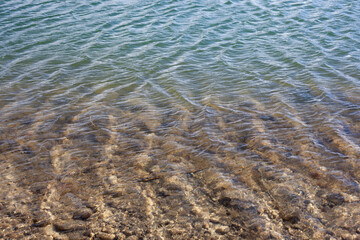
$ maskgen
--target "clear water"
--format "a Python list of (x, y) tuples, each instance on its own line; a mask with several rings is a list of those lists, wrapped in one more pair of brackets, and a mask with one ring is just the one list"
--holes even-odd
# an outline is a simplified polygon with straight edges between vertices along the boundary
[(0, 1), (0, 239), (313, 239), (360, 239), (360, 2), (353, 0), (322, 1), (272, 0), (223, 1), (219, 0), (181, 1), (110, 0), (100, 1)]

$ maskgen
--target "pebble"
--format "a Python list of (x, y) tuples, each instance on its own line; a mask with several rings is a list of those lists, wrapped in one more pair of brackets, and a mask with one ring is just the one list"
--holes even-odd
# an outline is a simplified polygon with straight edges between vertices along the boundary
[(55, 230), (60, 232), (64, 231), (68, 231), (73, 230), (73, 226), (71, 224), (64, 222), (57, 222), (59, 223), (54, 223)]
[(66, 234), (69, 240), (83, 240), (88, 239), (88, 238), (84, 236), (81, 232), (70, 232), (72, 233), (68, 233)]
[(88, 208), (92, 210), (93, 212), (97, 212), (97, 208), (95, 204), (86, 202), (84, 205)]
[(204, 223), (202, 227), (205, 229), (209, 229), (209, 227), (210, 227), (208, 223)]
[(154, 173), (158, 173), (161, 172), (161, 169), (159, 165), (154, 165), (150, 170), (150, 172)]
[(38, 221), (31, 225), (34, 227), (44, 227), (50, 224), (50, 221), (47, 219), (39, 221)]
[(138, 240), (138, 238), (134, 235), (131, 236), (125, 239), (130, 240)]
[(201, 222), (195, 222), (194, 226), (197, 231), (201, 231), (203, 227)]
[(44, 227), (50, 224), (50, 217), (47, 213), (43, 212), (39, 212), (41, 213), (38, 213), (36, 217), (33, 220), (34, 223), (31, 225), (34, 227)]
[(229, 208), (230, 206), (231, 208), (231, 199), (228, 197), (224, 197), (222, 198), (221, 198), (218, 200), (219, 204), (223, 205), (224, 206)]
[(288, 214), (290, 215), (286, 215), (282, 217), (284, 221), (288, 222), (292, 224), (295, 224), (299, 222), (300, 220), (299, 216), (296, 215), (298, 214)]
[(58, 221), (60, 222), (54, 223), (54, 227), (56, 231), (61, 232), (72, 231), (84, 229), (82, 228), (84, 227), (74, 224), (63, 221)]
[(86, 208), (82, 209), (75, 211), (73, 215), (73, 219), (83, 220), (87, 220), (92, 214), (93, 213), (89, 208)]
[(96, 236), (98, 238), (101, 240), (111, 240), (115, 239), (116, 235), (115, 237), (115, 234), (107, 233), (99, 232), (101, 233), (97, 233)]
[(340, 205), (344, 203), (345, 201), (343, 196), (341, 196), (343, 195), (339, 193), (337, 194), (333, 193), (331, 194), (330, 194), (326, 196), (326, 200), (333, 205)]
[(129, 230), (124, 230), (123, 233), (125, 236), (129, 237), (133, 235), (133, 232)]
[(116, 185), (118, 182), (118, 180), (116, 176), (112, 175), (113, 176), (108, 177), (108, 182), (113, 185)]
[(92, 230), (87, 230), (82, 234), (85, 236), (90, 237), (90, 238), (94, 236), (94, 234), (90, 231)]
[(107, 233), (115, 233), (115, 229), (112, 228), (108, 226), (106, 228), (105, 226), (102, 230), (102, 232)]
[(218, 228), (214, 231), (217, 233), (221, 235), (223, 235), (229, 232), (230, 230), (230, 228), (226, 226), (222, 226)]

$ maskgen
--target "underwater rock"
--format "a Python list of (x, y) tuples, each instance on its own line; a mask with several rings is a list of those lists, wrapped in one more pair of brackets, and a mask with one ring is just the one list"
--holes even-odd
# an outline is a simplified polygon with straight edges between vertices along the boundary
[(91, 216), (93, 212), (89, 209), (87, 208), (83, 208), (85, 209), (82, 209), (75, 211), (73, 215), (73, 219), (82, 220), (86, 220)]
[(34, 217), (32, 227), (44, 227), (50, 224), (51, 223), (51, 219), (49, 215), (50, 214), (48, 214), (44, 212), (41, 212), (39, 213)]
[(334, 206), (343, 204), (345, 201), (343, 196), (341, 196), (343, 195), (339, 193), (337, 194), (334, 193), (330, 194), (326, 196), (326, 200), (330, 203), (330, 206)]
[(98, 239), (103, 240), (111, 240), (115, 239), (116, 235), (115, 237), (115, 234), (100, 232), (101, 233), (97, 233), (96, 236)]
[(76, 224), (66, 221), (59, 221), (55, 223), (54, 222), (54, 227), (57, 232), (67, 232), (79, 230), (83, 230), (85, 228), (81, 225)]

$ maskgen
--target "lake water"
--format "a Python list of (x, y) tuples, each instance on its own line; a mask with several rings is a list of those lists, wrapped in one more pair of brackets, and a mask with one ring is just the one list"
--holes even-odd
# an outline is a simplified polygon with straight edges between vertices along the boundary
[(0, 1), (0, 239), (360, 239), (360, 2), (355, 0), (267, 0), (241, 0), (159, 1), (136, 0), (44, 1)]

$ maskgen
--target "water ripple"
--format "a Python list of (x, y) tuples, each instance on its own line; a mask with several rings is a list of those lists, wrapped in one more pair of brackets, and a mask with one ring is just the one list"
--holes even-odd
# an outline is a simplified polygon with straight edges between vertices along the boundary
[(52, 1), (39, 0), (35, 1), (0, 1), (0, 173), (0, 219), (4, 229), (0, 234), (1, 239), (53, 237), (81, 239), (84, 235), (101, 239), (120, 239), (134, 235), (139, 238), (174, 239), (211, 238), (248, 239), (263, 238), (288, 239), (359, 238), (360, 164), (360, 30), (360, 4), (356, 1), (270, 1), (258, 0), (144, 1), (132, 0)]

